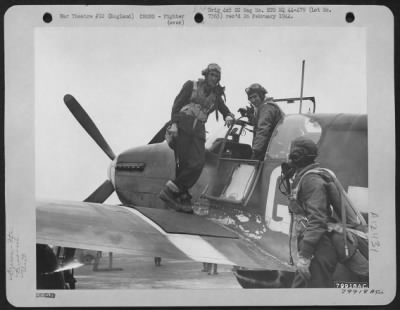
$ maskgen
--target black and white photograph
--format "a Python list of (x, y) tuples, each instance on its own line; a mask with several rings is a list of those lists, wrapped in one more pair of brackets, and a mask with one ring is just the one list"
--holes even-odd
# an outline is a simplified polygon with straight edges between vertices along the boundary
[[(6, 233), (7, 295), (13, 300), (20, 296), (15, 287), (23, 282), (31, 289), (31, 296), (18, 305), (85, 306), (261, 305), (354, 304), (384, 304), (393, 299), (396, 285), (390, 267), (395, 269), (394, 174), (394, 129), (393, 50), (391, 34), (377, 35), (376, 23), (386, 20), (381, 27), (391, 29), (388, 10), (382, 7), (306, 6), (231, 6), (174, 6), (154, 7), (132, 6), (66, 6), (15, 8), (7, 15), (28, 14), (32, 25), (19, 41), (7, 34), (25, 25), (6, 24), (6, 164), (6, 193), (7, 229)], [(377, 167), (378, 149), (386, 155), (385, 165)], [(383, 279), (382, 260), (389, 266)], [(70, 301), (71, 290), (80, 298)], [(106, 296), (121, 296), (116, 303)]]

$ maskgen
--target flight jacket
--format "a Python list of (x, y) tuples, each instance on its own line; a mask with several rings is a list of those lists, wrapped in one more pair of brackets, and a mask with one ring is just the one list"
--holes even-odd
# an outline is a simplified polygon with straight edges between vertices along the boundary
[[(300, 206), (299, 210), (307, 219), (307, 224), (298, 238), (299, 244), (299, 255), (307, 258), (311, 258), (315, 251), (318, 243), (325, 233), (327, 233), (327, 225), (330, 220), (331, 212), (329, 208), (329, 199), (326, 187), (326, 183), (320, 175), (312, 173), (304, 176), (297, 195), (297, 201)], [(304, 173), (319, 166), (319, 164), (314, 163), (301, 170), (296, 176), (293, 182), (293, 187), (297, 185)]]
[[(195, 123), (195, 127), (193, 127), (194, 121), (193, 117), (182, 112), (182, 108), (187, 105), (191, 103), (192, 99), (192, 95), (194, 87), (194, 81), (188, 80), (183, 86), (181, 90), (175, 99), (172, 109), (171, 116), (171, 123), (177, 123), (179, 129), (198, 136), (205, 138), (205, 131), (204, 122), (200, 121)], [(208, 112), (209, 114), (216, 110), (220, 112), (225, 119), (228, 115), (233, 117), (233, 114), (232, 114), (222, 98), (224, 91), (224, 87), (218, 86), (212, 90), (215, 94), (215, 101), (214, 105)], [(200, 80), (196, 83), (204, 83), (204, 80)]]
[(270, 139), (274, 129), (279, 122), (283, 117), (283, 113), (279, 107), (275, 103), (265, 102), (256, 109), (254, 114), (249, 120), (254, 126), (254, 136), (252, 144), (252, 148), (254, 152), (261, 153), (265, 153)]

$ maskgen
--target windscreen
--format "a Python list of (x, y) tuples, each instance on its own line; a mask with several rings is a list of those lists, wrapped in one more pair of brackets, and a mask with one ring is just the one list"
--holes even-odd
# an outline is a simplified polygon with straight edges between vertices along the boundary
[(290, 146), (292, 141), (298, 137), (304, 136), (312, 140), (317, 144), (321, 136), (322, 129), (318, 122), (312, 119), (306, 115), (298, 114), (296, 115), (287, 115), (282, 123), (278, 124), (278, 125), (275, 129), (268, 147), (267, 154), (267, 158), (278, 159), (286, 159), (290, 151)]

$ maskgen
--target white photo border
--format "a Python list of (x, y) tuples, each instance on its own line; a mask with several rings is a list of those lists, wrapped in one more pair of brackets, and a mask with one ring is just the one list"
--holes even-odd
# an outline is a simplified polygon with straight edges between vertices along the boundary
[[(35, 142), (34, 138), (35, 104), (35, 82), (34, 51), (35, 29), (46, 26), (42, 19), (44, 12), (51, 12), (54, 17), (51, 27), (130, 27), (129, 21), (105, 20), (100, 24), (92, 20), (77, 19), (69, 20), (57, 18), (61, 13), (70, 12), (94, 13), (99, 12), (156, 12), (172, 14), (184, 14), (184, 27), (200, 27), (193, 20), (194, 13), (201, 12), (206, 16), (207, 8), (215, 5), (147, 7), (142, 6), (32, 6), (12, 6), (5, 15), (5, 167), (6, 229), (6, 289), (8, 301), (15, 306), (25, 307), (58, 306), (243, 306), (290, 305), (379, 305), (391, 303), (396, 293), (396, 233), (395, 210), (395, 145), (394, 80), (394, 18), (390, 10), (383, 6), (327, 6), (332, 12), (327, 15), (298, 15), (295, 19), (257, 22), (257, 25), (292, 27), (304, 26), (333, 27), (364, 27), (367, 35), (367, 94), (369, 161), (369, 206), (383, 206), (376, 215), (375, 221), (380, 243), (379, 252), (370, 252), (370, 289), (368, 294), (348, 294), (340, 289), (288, 289), (273, 290), (259, 289), (234, 291), (228, 290), (185, 290), (185, 299), (181, 290), (142, 290), (138, 291), (110, 290), (48, 291), (56, 294), (54, 298), (37, 298), (36, 277), (35, 245), (36, 241), (35, 210)], [(255, 21), (234, 21), (221, 23), (206, 18), (203, 26), (211, 27), (252, 26)], [(345, 23), (344, 16), (349, 10), (356, 15), (356, 23), (351, 26)], [(15, 271), (15, 257), (21, 260)], [(160, 27), (167, 27), (164, 22)]]

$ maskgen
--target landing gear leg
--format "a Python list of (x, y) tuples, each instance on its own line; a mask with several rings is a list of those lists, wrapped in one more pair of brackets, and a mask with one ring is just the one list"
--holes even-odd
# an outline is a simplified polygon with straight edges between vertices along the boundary
[(155, 266), (161, 266), (161, 257), (154, 257)]
[(211, 275), (216, 275), (218, 274), (217, 269), (218, 264), (217, 266), (217, 264), (209, 263), (208, 270), (208, 274)]
[(93, 267), (93, 271), (120, 271), (124, 269), (120, 268), (113, 268), (112, 266), (113, 256), (112, 252), (109, 252), (109, 264), (108, 268), (98, 268), (100, 260), (100, 259), (102, 256), (102, 252), (100, 251), (98, 251), (96, 255), (95, 261)]
[(203, 269), (200, 271), (205, 272), (209, 272), (209, 263), (203, 263)]
[(78, 281), (74, 278), (74, 269), (70, 269), (72, 270), (65, 270), (64, 273), (64, 280), (66, 284), (66, 288), (69, 289), (75, 289), (76, 287), (75, 283)]

